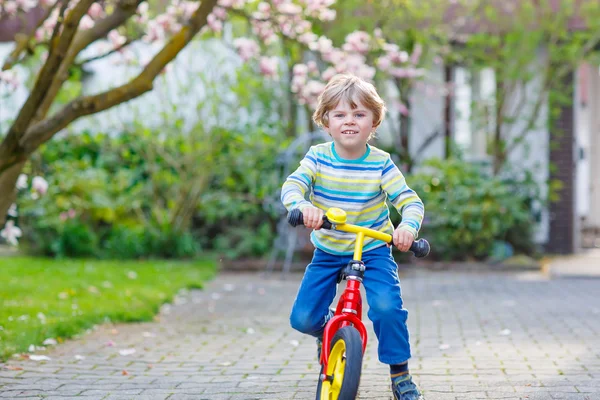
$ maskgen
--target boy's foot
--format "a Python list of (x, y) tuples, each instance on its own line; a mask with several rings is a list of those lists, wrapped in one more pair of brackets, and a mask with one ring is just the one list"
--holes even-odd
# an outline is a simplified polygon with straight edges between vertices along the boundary
[(412, 381), (412, 377), (409, 373), (392, 379), (392, 391), (394, 396), (394, 400), (422, 400), (423, 398), (416, 384)]

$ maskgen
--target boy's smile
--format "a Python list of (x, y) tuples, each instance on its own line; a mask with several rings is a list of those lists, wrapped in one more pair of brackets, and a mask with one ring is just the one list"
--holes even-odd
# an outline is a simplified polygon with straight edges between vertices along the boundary
[(328, 112), (328, 126), (324, 128), (331, 135), (334, 142), (336, 151), (342, 158), (349, 159), (357, 159), (363, 156), (366, 150), (366, 145), (375, 127), (373, 121), (373, 112), (362, 104), (360, 101), (354, 101), (356, 107), (352, 108), (348, 102), (343, 100), (333, 109)]

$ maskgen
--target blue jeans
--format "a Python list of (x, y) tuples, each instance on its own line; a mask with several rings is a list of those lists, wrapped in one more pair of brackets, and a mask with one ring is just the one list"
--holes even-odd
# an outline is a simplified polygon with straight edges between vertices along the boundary
[[(400, 283), (397, 271), (397, 265), (391, 255), (391, 248), (383, 246), (364, 253), (362, 259), (366, 266), (363, 282), (369, 307), (368, 318), (373, 322), (375, 333), (379, 342), (378, 355), (381, 362), (387, 364), (401, 364), (411, 357), (407, 323), (408, 311), (403, 308)], [(329, 307), (336, 295), (338, 273), (354, 257), (333, 255), (316, 248), (311, 263), (307, 266), (290, 315), (291, 326), (300, 332), (317, 337), (321, 336), (328, 317)]]

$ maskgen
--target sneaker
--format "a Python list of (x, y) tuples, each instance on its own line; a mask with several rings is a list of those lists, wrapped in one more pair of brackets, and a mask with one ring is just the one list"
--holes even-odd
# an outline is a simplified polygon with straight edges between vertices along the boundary
[(409, 373), (392, 379), (392, 391), (394, 396), (394, 400), (424, 400), (416, 384), (412, 381), (412, 377)]

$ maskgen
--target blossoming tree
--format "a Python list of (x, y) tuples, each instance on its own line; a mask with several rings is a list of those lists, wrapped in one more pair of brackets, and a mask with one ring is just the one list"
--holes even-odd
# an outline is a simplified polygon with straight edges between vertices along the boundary
[[(314, 21), (332, 21), (337, 13), (331, 8), (335, 0), (276, 0), (264, 1), (238, 0), (168, 1), (164, 12), (153, 14), (145, 0), (108, 0), (95, 2), (91, 0), (5, 0), (0, 6), (2, 19), (19, 18), (36, 7), (44, 12), (33, 32), (16, 34), (13, 50), (4, 62), (0, 76), (0, 84), (18, 86), (11, 69), (35, 52), (43, 51), (42, 62), (27, 98), (7, 132), (0, 132), (4, 136), (0, 146), (0, 227), (4, 225), (8, 211), (15, 201), (18, 180), (29, 157), (36, 149), (74, 121), (82, 117), (109, 109), (153, 90), (153, 81), (197, 34), (218, 35), (231, 17), (244, 18), (252, 28), (252, 36), (235, 38), (234, 46), (243, 60), (254, 63), (262, 74), (271, 78), (278, 77), (278, 58), (266, 55), (269, 48), (283, 41), (292, 41), (314, 55), (314, 61), (294, 66), (291, 87), (301, 105), (313, 106), (327, 79), (339, 72), (351, 72), (370, 80), (374, 78), (377, 65), (382, 72), (398, 78), (413, 79), (423, 74), (418, 67), (419, 50), (409, 54), (375, 34), (356, 32), (349, 35), (341, 48), (336, 48), (329, 38), (315, 34)], [(99, 57), (115, 53), (126, 54), (128, 46), (136, 40), (161, 43), (162, 47), (134, 78), (128, 82), (100, 93), (72, 98), (64, 105), (56, 106), (57, 96), (68, 78), (70, 70), (76, 63), (81, 63), (81, 52), (96, 42), (107, 41), (111, 44)]]

